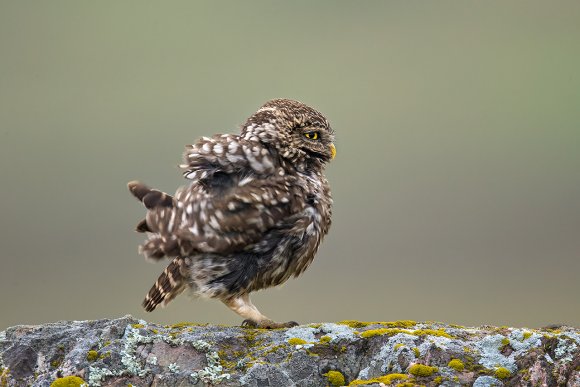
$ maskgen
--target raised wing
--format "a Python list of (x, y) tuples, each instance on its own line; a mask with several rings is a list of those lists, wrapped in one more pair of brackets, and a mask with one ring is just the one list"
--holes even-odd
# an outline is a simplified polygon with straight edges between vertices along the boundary
[(185, 178), (195, 181), (211, 179), (213, 174), (220, 171), (230, 174), (240, 174), (248, 171), (253, 173), (266, 175), (274, 173), (275, 169), (275, 163), (268, 151), (257, 141), (248, 140), (236, 135), (226, 134), (210, 137), (204, 137), (194, 144), (186, 146), (186, 150), (183, 156), (185, 162), (180, 167), (185, 170), (183, 174)]
[(181, 167), (186, 168), (185, 176), (192, 180), (191, 184), (178, 190), (175, 196), (173, 206), (152, 208), (147, 214), (146, 223), (152, 233), (142, 247), (142, 251), (146, 256), (158, 259), (164, 256), (184, 256), (200, 253), (216, 253), (223, 254), (255, 248), (255, 243), (269, 243), (265, 236), (273, 231), (291, 228), (297, 223), (304, 208), (304, 190), (295, 177), (286, 175), (281, 167), (276, 167), (268, 151), (258, 144), (230, 135), (220, 135), (205, 139), (188, 148), (184, 156), (187, 163)]

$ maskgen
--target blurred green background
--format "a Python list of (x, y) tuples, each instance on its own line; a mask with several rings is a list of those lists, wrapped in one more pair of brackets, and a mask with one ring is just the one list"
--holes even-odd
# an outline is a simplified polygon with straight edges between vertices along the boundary
[(146, 315), (139, 303), (165, 265), (146, 263), (136, 250), (143, 237), (132, 230), (145, 211), (127, 192), (126, 182), (135, 178), (171, 193), (184, 182), (177, 167), (185, 145), (204, 135), (237, 131), (240, 124), (266, 100), (276, 97), (296, 98), (319, 109), (330, 119), (337, 134), (338, 155), (327, 171), (335, 199), (333, 227), (309, 271), (281, 287), (254, 294), (254, 301), (266, 315), (280, 321), (296, 320), (302, 323), (343, 320), (433, 320), (466, 325), (488, 324), (538, 327), (551, 323), (580, 324), (580, 2), (500, 1), (472, 2), (365, 1), (142, 2), (0, 1), (0, 328), (66, 319), (92, 319), (130, 315), (162, 323), (185, 321), (237, 324), (242, 320), (217, 301), (192, 300), (182, 296), (166, 308)]

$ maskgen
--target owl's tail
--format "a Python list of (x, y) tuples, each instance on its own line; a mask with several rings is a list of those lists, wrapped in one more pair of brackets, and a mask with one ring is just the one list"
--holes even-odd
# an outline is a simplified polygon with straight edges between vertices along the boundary
[(184, 291), (187, 285), (187, 280), (188, 276), (187, 272), (189, 269), (188, 259), (186, 258), (177, 257), (171, 261), (171, 262), (161, 274), (154, 285), (150, 289), (142, 304), (146, 311), (149, 312), (153, 311), (159, 304), (166, 305), (178, 295)]
[[(174, 203), (174, 199), (171, 195), (149, 187), (144, 184), (137, 181), (132, 181), (128, 183), (128, 187), (131, 193), (140, 201), (144, 204), (147, 209), (151, 209), (161, 207), (173, 207)], [(136, 231), (141, 232), (151, 232), (152, 230), (144, 218), (136, 227)]]

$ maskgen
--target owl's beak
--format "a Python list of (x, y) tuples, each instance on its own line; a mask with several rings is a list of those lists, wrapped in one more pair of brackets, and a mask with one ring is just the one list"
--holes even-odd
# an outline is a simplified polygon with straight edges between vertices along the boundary
[(334, 144), (330, 144), (331, 158), (332, 159), (334, 159), (336, 155), (336, 148)]

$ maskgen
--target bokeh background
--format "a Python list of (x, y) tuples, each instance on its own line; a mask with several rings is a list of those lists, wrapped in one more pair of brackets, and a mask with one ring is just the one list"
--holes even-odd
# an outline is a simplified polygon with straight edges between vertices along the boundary
[(338, 155), (327, 171), (335, 201), (333, 227), (309, 271), (283, 286), (254, 294), (254, 301), (266, 315), (281, 321), (315, 322), (344, 320), (431, 320), (468, 325), (490, 324), (538, 327), (555, 322), (580, 326), (580, 2), (511, 1), (462, 2), (364, 1), (145, 2), (1, 1), (0, 12), (0, 330), (15, 324), (33, 324), (66, 319), (95, 319), (129, 314), (163, 324), (181, 321), (239, 324), (241, 319), (218, 302), (179, 298), (166, 308), (147, 315), (140, 307), (141, 300), (165, 266), (146, 263), (136, 250), (143, 237), (132, 230), (145, 211), (127, 192), (126, 183), (136, 178), (171, 193), (184, 182), (177, 167), (185, 145), (206, 134), (236, 132), (240, 124), (266, 100), (276, 97), (296, 98), (327, 114), (338, 136)]

